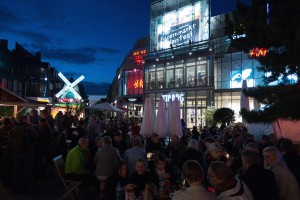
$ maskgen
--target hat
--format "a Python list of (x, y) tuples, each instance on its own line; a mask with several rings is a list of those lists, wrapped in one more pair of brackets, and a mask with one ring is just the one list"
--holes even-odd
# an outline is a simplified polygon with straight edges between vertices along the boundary
[(222, 151), (222, 148), (220, 144), (216, 142), (214, 142), (210, 144), (208, 148), (209, 150), (209, 152), (211, 152), (217, 149), (221, 151)]

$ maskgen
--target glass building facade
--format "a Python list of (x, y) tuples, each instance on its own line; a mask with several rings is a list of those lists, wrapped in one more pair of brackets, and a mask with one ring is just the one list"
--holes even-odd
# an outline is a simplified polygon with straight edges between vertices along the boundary
[[(142, 55), (143, 59), (142, 66), (134, 65), (133, 62), (124, 62), (120, 68), (121, 79), (115, 78), (115, 80), (119, 80), (119, 95), (112, 96), (112, 100), (123, 99), (122, 106), (126, 106), (134, 110), (138, 110), (138, 115), (142, 117), (142, 110), (143, 100), (147, 97), (154, 99), (158, 107), (158, 102), (161, 97), (167, 102), (171, 99), (178, 98), (180, 102), (180, 117), (185, 120), (188, 128), (196, 127), (207, 125), (205, 119), (206, 110), (227, 107), (235, 111), (235, 115), (236, 121), (241, 121), (240, 113), (240, 100), (242, 83), (245, 79), (248, 87), (255, 87), (260, 85), (264, 85), (263, 78), (264, 74), (256, 69), (260, 65), (256, 59), (234, 47), (231, 43), (234, 38), (229, 38), (226, 28), (225, 15), (210, 16), (210, 0), (153, 0), (151, 4), (150, 29), (150, 36), (148, 41), (143, 42), (143, 48), (136, 46), (132, 49), (132, 52), (144, 51), (145, 48), (147, 53)], [(130, 98), (142, 99), (139, 103), (134, 104), (124, 101)], [(250, 97), (250, 109), (254, 108), (255, 102)]]
[[(181, 106), (180, 116), (186, 121), (188, 127), (205, 125), (205, 113), (207, 109), (227, 107), (235, 111), (236, 120), (240, 122), (240, 115), (239, 117), (241, 89), (243, 80), (247, 80), (247, 87), (255, 87), (263, 84), (263, 74), (257, 70), (259, 63), (254, 59), (250, 58), (248, 54), (242, 52), (236, 49), (231, 46), (231, 41), (226, 33), (225, 15), (210, 17), (210, 6), (209, 1), (193, 1), (168, 0), (163, 1), (152, 1), (150, 23), (150, 48), (151, 52), (147, 55), (144, 67), (144, 95), (153, 98), (157, 103), (162, 96), (167, 102), (170, 98), (179, 97)], [(250, 99), (250, 108), (253, 108), (253, 99)]]

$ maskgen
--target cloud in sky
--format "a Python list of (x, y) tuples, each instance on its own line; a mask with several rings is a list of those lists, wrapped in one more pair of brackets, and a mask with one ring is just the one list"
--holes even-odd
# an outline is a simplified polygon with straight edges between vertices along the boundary
[(67, 73), (71, 71), (85, 76), (87, 81), (98, 82), (111, 82), (117, 69), (136, 41), (136, 40), (149, 34), (150, 0), (145, 0), (119, 1), (112, 2), (95, 0), (37, 0), (11, 0), (1, 2), (0, 13), (0, 25), (1, 29), (0, 34), (0, 39), (7, 39), (9, 43), (9, 48), (13, 50), (15, 42), (17, 42), (34, 55), (39, 51), (42, 55), (42, 62), (48, 62), (52, 66), (63, 73)]
[[(3, 0), (0, 6), (0, 39), (7, 39), (9, 42), (9, 48), (13, 50), (15, 42), (17, 42), (34, 55), (39, 51), (42, 55), (42, 61), (48, 63), (62, 73), (69, 73), (80, 74), (86, 77), (85, 81), (96, 82), (112, 82), (117, 69), (128, 54), (135, 43), (138, 39), (150, 34), (150, 0), (135, 0), (125, 1), (119, 0), (115, 1), (91, 0)], [(234, 9), (236, 0), (212, 0), (212, 12), (219, 14), (224, 12), (229, 12)], [(251, 0), (241, 0), (247, 2)]]

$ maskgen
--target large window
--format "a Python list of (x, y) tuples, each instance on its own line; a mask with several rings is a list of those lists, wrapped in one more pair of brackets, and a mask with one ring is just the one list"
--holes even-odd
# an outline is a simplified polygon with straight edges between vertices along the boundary
[(197, 86), (206, 86), (207, 84), (206, 66), (206, 61), (204, 62), (200, 62), (197, 67)]
[(167, 71), (166, 79), (167, 83), (167, 88), (174, 88), (175, 86), (174, 71), (173, 69), (170, 69), (168, 70)]
[(258, 61), (251, 59), (245, 54), (241, 52), (235, 52), (237, 53), (227, 54), (223, 57), (219, 58), (216, 63), (215, 69), (216, 73), (215, 75), (216, 79), (216, 89), (224, 89), (241, 88), (243, 80), (247, 80), (247, 87), (254, 87), (262, 84), (262, 73), (257, 70), (257, 68), (259, 65)]
[(175, 70), (175, 87), (177, 87), (181, 88), (183, 85), (183, 68), (178, 68), (176, 69)]

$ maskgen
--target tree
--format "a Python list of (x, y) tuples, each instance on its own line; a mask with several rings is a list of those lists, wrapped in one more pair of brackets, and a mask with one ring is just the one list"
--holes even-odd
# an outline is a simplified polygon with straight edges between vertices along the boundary
[[(248, 96), (253, 97), (266, 106), (264, 110), (247, 112), (245, 109), (241, 111), (242, 116), (249, 122), (270, 122), (280, 118), (297, 120), (300, 119), (300, 107), (298, 102), (300, 102), (300, 84), (299, 80), (300, 70), (300, 18), (300, 0), (288, 0), (284, 1), (272, 0), (252, 0), (252, 5), (247, 5), (237, 1), (237, 10), (232, 13), (232, 17), (227, 14), (226, 21), (229, 33), (233, 35), (247, 34), (245, 38), (240, 38), (232, 41), (232, 45), (246, 52), (254, 48), (263, 48), (267, 49), (265, 56), (258, 56), (252, 59), (257, 59), (261, 65), (257, 69), (265, 73), (264, 80), (265, 85), (242, 91)], [(269, 83), (279, 80), (279, 84), (275, 86), (268, 86)], [(294, 75), (294, 83), (290, 78)]]
[(205, 120), (206, 124), (210, 126), (215, 123), (214, 120), (213, 116), (216, 110), (214, 109), (207, 109), (205, 113)]
[(236, 121), (235, 120), (234, 111), (232, 109), (228, 108), (223, 107), (225, 108), (220, 108), (215, 111), (213, 115), (214, 122), (224, 124), (228, 123)]

